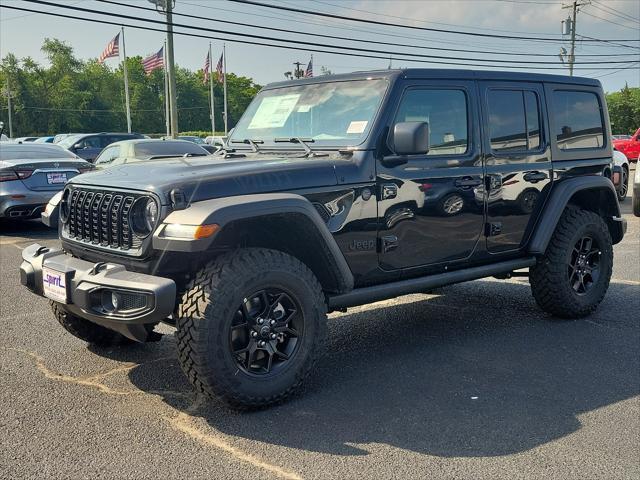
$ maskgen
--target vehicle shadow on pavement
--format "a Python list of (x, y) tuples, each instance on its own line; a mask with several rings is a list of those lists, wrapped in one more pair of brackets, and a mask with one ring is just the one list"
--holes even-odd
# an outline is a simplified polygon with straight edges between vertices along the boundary
[[(636, 298), (638, 285), (613, 284), (598, 312), (583, 321), (557, 321), (540, 311), (532, 300), (528, 284), (479, 281), (448, 287), (440, 298), (388, 306), (376, 304), (331, 320), (328, 353), (319, 364), (305, 390), (285, 404), (252, 413), (235, 413), (212, 401), (196, 409), (188, 408), (186, 413), (204, 418), (214, 428), (222, 433), (292, 448), (341, 455), (367, 455), (369, 443), (381, 443), (420, 453), (445, 457), (496, 456), (525, 451), (577, 431), (581, 426), (578, 415), (638, 395), (640, 388), (636, 366), (640, 348), (640, 333), (636, 320), (617, 317), (616, 308), (620, 301), (640, 303)], [(155, 392), (165, 389), (187, 393), (191, 390), (175, 361), (164, 365), (142, 365), (129, 371), (130, 382), (144, 391)], [(186, 400), (168, 394), (163, 401), (184, 412)], [(163, 340), (163, 348), (174, 347), (173, 338)]]
[(0, 219), (0, 235), (8, 237), (15, 237), (24, 238), (28, 240), (53, 239), (58, 239), (58, 233), (56, 229), (50, 228), (45, 225), (38, 219), (22, 221), (14, 220), (4, 219)]

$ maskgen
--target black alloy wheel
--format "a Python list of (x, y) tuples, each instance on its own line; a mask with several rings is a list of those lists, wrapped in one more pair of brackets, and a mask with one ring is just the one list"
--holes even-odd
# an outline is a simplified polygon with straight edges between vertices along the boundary
[(598, 280), (600, 272), (599, 266), (601, 251), (596, 241), (591, 236), (584, 236), (578, 240), (574, 246), (568, 268), (569, 276), (569, 281), (574, 291), (579, 295), (585, 295)]
[(273, 288), (256, 292), (246, 297), (237, 311), (229, 332), (230, 348), (238, 367), (247, 374), (260, 376), (276, 373), (287, 365), (298, 351), (299, 339), (304, 334), (304, 317), (299, 306), (290, 294), (280, 289)]

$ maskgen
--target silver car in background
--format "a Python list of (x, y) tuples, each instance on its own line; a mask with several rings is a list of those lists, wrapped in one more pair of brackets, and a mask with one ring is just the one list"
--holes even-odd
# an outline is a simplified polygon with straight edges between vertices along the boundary
[(91, 164), (57, 145), (28, 143), (24, 144), (0, 143), (0, 218), (25, 219), (38, 217), (52, 196), (63, 189), (65, 183), (70, 179), (93, 168)]

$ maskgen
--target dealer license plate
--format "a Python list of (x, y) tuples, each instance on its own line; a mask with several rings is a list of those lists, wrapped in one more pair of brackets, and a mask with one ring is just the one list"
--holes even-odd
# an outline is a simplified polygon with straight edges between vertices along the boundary
[(43, 267), (42, 271), (43, 281), (43, 292), (45, 296), (57, 302), (65, 304), (69, 302), (69, 291), (67, 283), (68, 277), (64, 272), (60, 272), (50, 268)]
[(59, 173), (53, 172), (55, 173), (47, 173), (47, 180), (48, 184), (63, 184), (67, 182), (67, 173)]

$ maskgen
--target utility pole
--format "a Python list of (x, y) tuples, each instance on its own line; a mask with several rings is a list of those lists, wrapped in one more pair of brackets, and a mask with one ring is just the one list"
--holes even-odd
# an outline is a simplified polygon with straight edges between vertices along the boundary
[(303, 63), (298, 61), (297, 62), (293, 62), (293, 64), (295, 67), (294, 75), (296, 79), (302, 78), (303, 74), (303, 72), (300, 67)]
[(124, 33), (124, 29), (122, 26), (121, 31), (121, 38), (123, 59), (122, 62), (124, 79), (125, 95), (126, 115), (127, 125), (127, 129), (128, 133), (131, 133), (132, 129), (130, 106), (129, 86), (128, 79), (127, 61), (125, 45)]
[(571, 33), (571, 45), (568, 59), (569, 69), (569, 75), (573, 77), (573, 73), (575, 61), (575, 47), (576, 25), (578, 8), (585, 5), (589, 5), (591, 3), (588, 1), (581, 3), (576, 0), (574, 0), (572, 4), (562, 6), (563, 9), (570, 8), (572, 9), (572, 16), (568, 18), (565, 22), (565, 29), (562, 34)]
[(7, 84), (6, 90), (8, 111), (9, 136), (9, 138), (13, 138), (12, 116), (12, 112), (11, 95), (12, 93)]
[(170, 112), (170, 117), (171, 137), (176, 138), (178, 133), (177, 99), (175, 77), (174, 55), (173, 36), (172, 11), (175, 5), (175, 0), (147, 0), (154, 4), (159, 12), (165, 14), (167, 25), (167, 65), (165, 65), (168, 80)]

